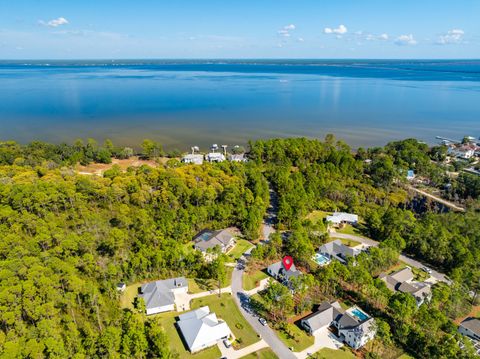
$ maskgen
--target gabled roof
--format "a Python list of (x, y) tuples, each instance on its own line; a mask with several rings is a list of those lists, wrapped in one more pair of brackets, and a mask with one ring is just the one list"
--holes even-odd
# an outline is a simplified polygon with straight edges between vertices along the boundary
[(354, 223), (358, 222), (358, 215), (342, 212), (336, 212), (326, 217), (326, 221), (338, 224), (342, 222)]
[(143, 298), (145, 302), (146, 308), (149, 309), (171, 305), (175, 303), (175, 297), (173, 293), (173, 289), (188, 287), (188, 281), (183, 277), (174, 278), (152, 282), (142, 285), (141, 289), (141, 293), (139, 296)]
[(350, 247), (345, 245), (341, 242), (342, 241), (338, 239), (324, 244), (319, 248), (319, 252), (328, 254), (335, 257), (340, 255), (341, 257), (345, 258), (349, 256), (351, 257), (355, 257), (358, 253), (358, 251), (353, 248)]
[(194, 239), (195, 243), (195, 247), (203, 251), (205, 251), (210, 248), (213, 248), (218, 245), (223, 246), (228, 246), (231, 241), (234, 237), (228, 230), (224, 229), (225, 230), (209, 231), (203, 231), (197, 235)]
[(331, 303), (327, 302), (322, 302), (316, 312), (311, 314), (303, 319), (301, 320), (307, 322), (312, 331), (317, 330), (326, 326), (330, 326), (332, 322), (338, 319), (344, 312), (340, 306), (338, 302)]
[(215, 313), (211, 313), (207, 305), (196, 310), (179, 315), (179, 319), (177, 323), (184, 339), (191, 351), (193, 351), (222, 338), (230, 336), (231, 332), (227, 324), (216, 317)]
[(468, 318), (467, 318), (461, 322), (460, 326), (465, 328), (469, 330), (478, 336), (480, 336), (480, 319), (470, 317)]
[(303, 274), (302, 273), (302, 272), (296, 269), (295, 265), (293, 263), (289, 270), (287, 270), (284, 266), (282, 261), (280, 261), (270, 265), (267, 269), (267, 271), (272, 273), (272, 274), (276, 276), (280, 275), (286, 278), (286, 279), (290, 279), (292, 277), (297, 277)]
[(404, 282), (413, 280), (414, 276), (412, 271), (410, 267), (406, 267), (402, 269), (391, 274), (389, 275), (393, 278), (399, 282)]
[(385, 273), (380, 274), (379, 278), (384, 281), (389, 289), (393, 291), (399, 291), (405, 293), (409, 293), (416, 297), (421, 298), (425, 297), (431, 290), (430, 285), (420, 282), (413, 281), (414, 277), (413, 273), (410, 267), (407, 267), (388, 275)]
[(349, 313), (344, 313), (338, 321), (338, 328), (341, 329), (349, 329), (357, 327), (361, 322), (355, 317)]

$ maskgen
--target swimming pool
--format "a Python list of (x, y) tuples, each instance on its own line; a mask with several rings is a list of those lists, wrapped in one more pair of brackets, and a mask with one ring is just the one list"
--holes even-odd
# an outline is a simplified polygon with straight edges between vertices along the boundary
[(358, 308), (357, 309), (356, 307), (351, 310), (351, 314), (356, 317), (362, 322), (369, 318), (370, 317)]
[(316, 253), (313, 258), (314, 261), (321, 266), (325, 265), (329, 263), (330, 263), (330, 259), (326, 256), (322, 254), (318, 253)]

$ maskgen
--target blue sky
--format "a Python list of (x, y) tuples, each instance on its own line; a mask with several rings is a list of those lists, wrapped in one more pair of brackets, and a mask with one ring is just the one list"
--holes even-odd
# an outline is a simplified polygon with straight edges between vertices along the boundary
[(480, 58), (480, 0), (445, 1), (441, 0), (364, 1), (280, 0), (173, 0), (169, 1), (159, 0), (0, 0), (0, 59), (141, 58)]

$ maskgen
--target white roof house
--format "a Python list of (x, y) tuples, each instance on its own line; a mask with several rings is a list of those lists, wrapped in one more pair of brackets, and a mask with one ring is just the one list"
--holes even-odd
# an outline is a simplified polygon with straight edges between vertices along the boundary
[(231, 336), (231, 331), (226, 322), (220, 320), (216, 317), (215, 313), (211, 313), (208, 306), (205, 306), (198, 309), (179, 315), (177, 324), (186, 343), (191, 353), (196, 352), (214, 345), (221, 339), (225, 339)]
[(188, 154), (184, 156), (182, 160), (184, 163), (201, 165), (202, 163), (203, 165), (203, 155), (199, 154)]
[(247, 160), (244, 154), (243, 153), (241, 154), (231, 154), (228, 156), (230, 161), (233, 162), (246, 162)]
[(209, 162), (221, 162), (225, 161), (226, 158), (225, 158), (224, 154), (217, 152), (211, 152), (206, 155), (206, 160)]
[(147, 283), (141, 286), (141, 292), (139, 296), (144, 299), (147, 315), (157, 314), (158, 313), (175, 310), (175, 304), (176, 298), (175, 296), (183, 293), (187, 293), (188, 289), (188, 281), (183, 277), (174, 278)]
[(358, 223), (358, 215), (342, 212), (336, 212), (331, 215), (326, 217), (326, 221), (337, 225), (343, 223), (355, 224)]

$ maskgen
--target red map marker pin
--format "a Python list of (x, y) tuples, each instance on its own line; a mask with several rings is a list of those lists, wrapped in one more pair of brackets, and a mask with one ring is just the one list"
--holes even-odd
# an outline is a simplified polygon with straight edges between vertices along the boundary
[(290, 256), (286, 256), (282, 259), (283, 265), (287, 271), (292, 267), (293, 263), (293, 258)]

